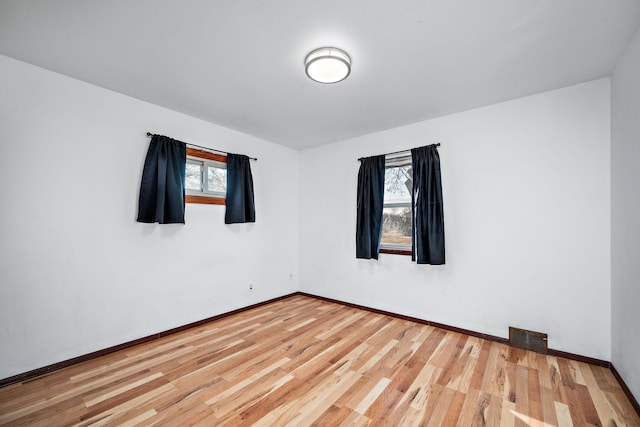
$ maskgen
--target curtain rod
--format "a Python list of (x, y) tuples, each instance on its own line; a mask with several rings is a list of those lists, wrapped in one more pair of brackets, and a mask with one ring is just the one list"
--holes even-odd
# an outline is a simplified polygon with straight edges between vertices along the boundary
[[(386, 156), (403, 153), (412, 151), (410, 150), (412, 149), (407, 149), (405, 150), (395, 151), (393, 152), (383, 154)], [(440, 143), (434, 143), (436, 144), (429, 144), (437, 147), (441, 145)], [(360, 157), (362, 158), (358, 158), (358, 161), (361, 161), (366, 158), (364, 157)]]
[[(211, 148), (185, 142), (186, 145), (208, 151), (221, 153), (226, 154), (230, 154), (228, 152)], [(154, 134), (148, 132), (145, 134), (149, 137), (156, 136), (162, 136), (164, 135)], [(256, 161), (259, 159), (253, 157), (249, 157), (249, 159)]]

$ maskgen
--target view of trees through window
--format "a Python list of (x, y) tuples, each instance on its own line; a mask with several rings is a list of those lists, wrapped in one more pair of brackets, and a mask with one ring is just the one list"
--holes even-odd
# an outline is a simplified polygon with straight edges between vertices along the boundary
[(392, 247), (402, 247), (407, 248), (411, 246), (411, 230), (412, 226), (411, 203), (412, 179), (411, 167), (409, 158), (408, 163), (398, 166), (387, 167), (385, 171), (385, 186), (383, 216), (382, 237), (381, 242), (383, 246)]
[(202, 164), (188, 163), (186, 165), (186, 173), (185, 188), (188, 190), (193, 190), (200, 191), (202, 187), (201, 179), (202, 175), (201, 171), (202, 169)]
[(214, 192), (225, 193), (226, 191), (226, 169), (221, 168), (208, 165), (207, 168), (207, 189)]
[(192, 192), (198, 192), (224, 194), (226, 191), (226, 169), (223, 164), (203, 161), (198, 161), (189, 159), (186, 164), (186, 172), (185, 189)]

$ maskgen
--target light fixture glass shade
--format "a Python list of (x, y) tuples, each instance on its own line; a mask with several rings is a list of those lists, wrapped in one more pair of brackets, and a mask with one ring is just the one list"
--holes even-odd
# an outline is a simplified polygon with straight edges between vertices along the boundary
[(347, 53), (339, 49), (331, 47), (323, 47), (315, 50), (309, 53), (305, 59), (305, 70), (308, 77), (317, 82), (322, 83), (335, 83), (344, 80), (350, 74), (351, 68), (351, 59)]

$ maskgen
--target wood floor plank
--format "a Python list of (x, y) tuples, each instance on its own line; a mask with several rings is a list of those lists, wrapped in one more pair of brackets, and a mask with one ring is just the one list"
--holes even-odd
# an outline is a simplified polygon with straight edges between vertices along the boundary
[(559, 402), (555, 402), (557, 419), (558, 421), (558, 425), (561, 426), (573, 427), (575, 425), (571, 417), (569, 408), (566, 404)]
[(364, 415), (376, 400), (389, 384), (390, 380), (384, 376), (371, 388), (369, 392), (358, 404), (354, 409), (357, 412)]
[(459, 391), (455, 391), (448, 409), (446, 414), (442, 422), (442, 425), (449, 426), (453, 426), (457, 425), (458, 421), (461, 411), (466, 395), (467, 394)]
[(529, 377), (529, 369), (521, 364), (516, 365), (516, 388), (515, 409), (517, 416), (515, 425), (518, 426), (526, 427), (527, 423), (523, 420), (523, 416), (528, 416), (530, 413), (530, 407), (528, 391)]
[(559, 425), (557, 416), (556, 411), (555, 403), (553, 399), (553, 394), (550, 388), (546, 387), (540, 389), (541, 397), (542, 415), (543, 413), (542, 421), (546, 424), (552, 426)]
[(102, 425), (209, 426), (420, 426), (584, 426), (640, 426), (640, 419), (609, 369), (535, 353), (405, 320), (301, 295), (291, 297), (222, 318), (209, 323), (57, 371), (42, 377), (0, 388), (0, 426), (98, 426)]
[(484, 422), (484, 408), (480, 398), (481, 394), (479, 390), (472, 388), (466, 393), (464, 401), (460, 408), (460, 412), (457, 420), (456, 427), (482, 426), (487, 426)]
[(515, 406), (515, 402), (509, 400), (503, 401), (500, 422), (499, 427), (511, 427), (516, 425), (516, 414), (517, 414)]

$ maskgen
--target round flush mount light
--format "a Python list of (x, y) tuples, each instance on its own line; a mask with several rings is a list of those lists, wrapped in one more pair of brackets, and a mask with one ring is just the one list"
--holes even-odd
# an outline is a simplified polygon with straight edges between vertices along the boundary
[(351, 69), (351, 58), (347, 53), (340, 49), (332, 47), (324, 47), (312, 51), (305, 57), (305, 71), (308, 77), (316, 82), (328, 84), (340, 82), (349, 76)]

